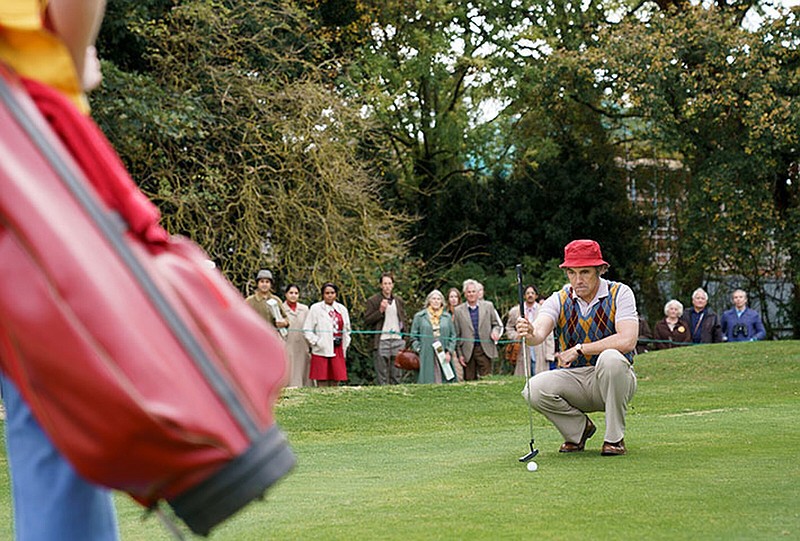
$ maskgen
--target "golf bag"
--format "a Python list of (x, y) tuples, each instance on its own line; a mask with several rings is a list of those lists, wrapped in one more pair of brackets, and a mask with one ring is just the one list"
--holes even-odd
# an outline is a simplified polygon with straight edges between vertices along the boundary
[(158, 212), (136, 187), (100, 130), (57, 92), (31, 81), (21, 81), (0, 63), (0, 349), (0, 369), (13, 380), (55, 446), (87, 481), (126, 492), (144, 506), (153, 507), (163, 498), (194, 532), (202, 535), (263, 493), (293, 467), (295, 458), (274, 419), (272, 410), (287, 376), (287, 366), (282, 341), (244, 301), (238, 291), (211, 265), (202, 250), (186, 239), (169, 236), (158, 224)]

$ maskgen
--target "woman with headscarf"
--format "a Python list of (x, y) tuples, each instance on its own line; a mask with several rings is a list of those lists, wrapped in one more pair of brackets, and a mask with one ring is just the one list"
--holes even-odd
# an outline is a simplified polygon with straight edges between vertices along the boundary
[(420, 366), (418, 383), (434, 383), (453, 382), (457, 381), (453, 360), (455, 356), (455, 328), (452, 316), (444, 309), (444, 297), (440, 291), (435, 289), (426, 297), (426, 307), (414, 316), (411, 332), (412, 341), (411, 348), (420, 355)]
[(310, 378), (316, 381), (319, 387), (335, 386), (341, 381), (347, 381), (346, 352), (351, 340), (350, 332), (351, 327), (348, 309), (336, 301), (338, 289), (333, 283), (327, 282), (321, 288), (321, 293), (323, 300), (312, 305), (306, 319), (304, 335), (311, 347)]

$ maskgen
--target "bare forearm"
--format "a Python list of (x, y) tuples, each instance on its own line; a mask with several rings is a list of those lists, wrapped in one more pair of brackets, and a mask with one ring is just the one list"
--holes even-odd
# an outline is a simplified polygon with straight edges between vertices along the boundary
[(525, 341), (527, 345), (538, 345), (545, 341), (553, 333), (554, 323), (549, 317), (539, 315), (533, 323), (533, 334), (528, 333)]
[(105, 0), (50, 0), (47, 10), (49, 21), (54, 31), (58, 34), (69, 51), (74, 63), (79, 77), (83, 77), (87, 48), (94, 45), (98, 34), (105, 10)]
[(638, 336), (631, 337), (620, 333), (615, 334), (594, 342), (584, 343), (582, 346), (582, 351), (585, 356), (589, 356), (598, 355), (604, 351), (610, 349), (614, 349), (624, 354), (630, 352), (635, 348)]
[(636, 346), (638, 339), (638, 321), (634, 320), (625, 320), (616, 323), (616, 333), (612, 335), (595, 342), (587, 343), (583, 345), (583, 351), (585, 355), (597, 355), (608, 349), (615, 349), (624, 354), (633, 350)]

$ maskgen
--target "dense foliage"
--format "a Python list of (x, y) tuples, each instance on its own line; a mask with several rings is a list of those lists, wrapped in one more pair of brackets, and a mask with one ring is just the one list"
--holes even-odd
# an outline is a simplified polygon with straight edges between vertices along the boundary
[[(513, 265), (524, 261), (527, 277), (551, 292), (563, 279), (555, 267), (565, 243), (579, 236), (600, 240), (615, 277), (632, 283), (651, 322), (659, 318), (667, 294), (685, 301), (693, 288), (722, 280), (745, 287), (757, 305), (777, 305), (765, 323), (800, 330), (800, 204), (798, 191), (799, 23), (796, 11), (775, 11), (759, 25), (743, 24), (768, 6), (748, 1), (696, 6), (680, 2), (632, 3), (607, 1), (522, 3), (502, 0), (448, 1), (297, 0), (293, 1), (123, 0), (111, 3), (100, 43), (106, 77), (103, 89), (92, 97), (94, 112), (140, 184), (162, 209), (167, 229), (196, 239), (237, 286), (247, 293), (257, 267), (272, 267), (282, 284), (300, 282), (311, 301), (323, 281), (337, 281), (358, 325), (364, 298), (376, 290), (380, 270), (396, 270), (399, 290), (416, 309), (431, 287), (448, 288), (471, 276), (486, 282), (488, 296), (504, 311), (516, 301)], [(778, 283), (784, 295), (771, 299), (765, 283)], [(715, 309), (727, 308), (727, 289), (722, 287)], [(357, 369), (368, 380), (369, 368)]]
[(185, 234), (201, 244), (231, 280), (245, 291), (258, 267), (270, 267), (286, 282), (298, 282), (311, 293), (324, 281), (334, 280), (341, 284), (346, 298), (358, 299), (375, 266), (403, 255), (402, 226), (406, 221), (401, 212), (391, 213), (381, 205), (377, 194), (382, 181), (375, 171), (377, 163), (359, 150), (372, 125), (331, 88), (329, 73), (332, 68), (325, 43), (313, 37), (313, 23), (299, 10), (276, 2), (222, 3), (186, 1), (153, 19), (129, 19), (129, 32), (145, 42), (141, 58), (134, 62), (123, 54), (119, 63), (147, 68), (142, 73), (108, 64), (103, 92), (94, 96), (95, 115), (128, 163), (134, 177), (163, 210), (165, 226), (173, 233)]
[[(602, 30), (596, 46), (587, 52), (586, 67), (594, 70), (613, 110), (626, 110), (625, 126), (640, 147), (663, 156), (678, 156), (687, 175), (666, 180), (681, 183), (676, 199), (668, 202), (672, 209), (670, 232), (675, 238), (670, 265), (675, 272), (676, 292), (685, 298), (709, 277), (725, 274), (742, 277), (738, 284), (763, 301), (768, 300), (764, 279), (779, 277), (794, 285), (796, 306), (800, 273), (798, 243), (800, 236), (800, 195), (797, 174), (800, 74), (800, 54), (797, 50), (800, 22), (794, 14), (751, 31), (740, 27), (741, 9), (686, 7), (656, 14), (645, 25), (631, 20)], [(767, 327), (771, 326), (769, 314), (765, 313)]]

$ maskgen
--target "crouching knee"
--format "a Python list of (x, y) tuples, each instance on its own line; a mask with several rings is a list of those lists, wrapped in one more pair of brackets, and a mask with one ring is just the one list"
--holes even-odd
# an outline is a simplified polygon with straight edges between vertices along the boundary
[(521, 393), (524, 399), (536, 409), (538, 410), (539, 404), (543, 396), (542, 391), (543, 390), (542, 383), (543, 383), (542, 378), (535, 376), (530, 378), (524, 387)]
[(630, 371), (631, 365), (627, 358), (622, 353), (615, 349), (606, 349), (598, 357), (597, 366), (597, 370), (606, 373), (608, 376), (613, 377), (617, 375), (625, 375)]

